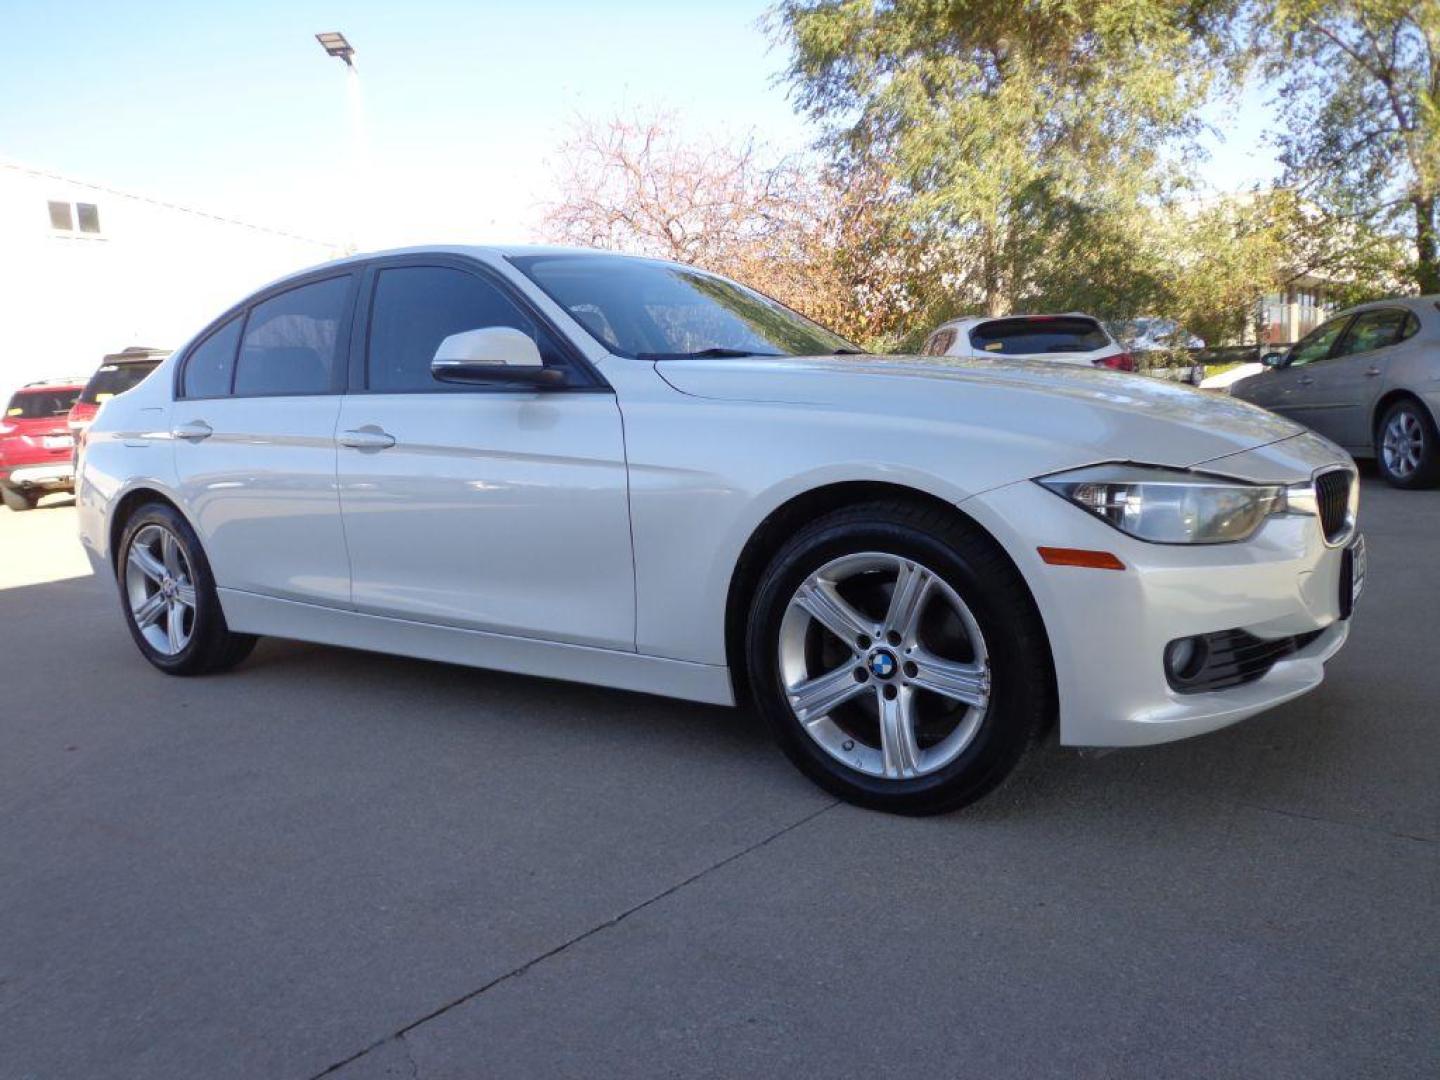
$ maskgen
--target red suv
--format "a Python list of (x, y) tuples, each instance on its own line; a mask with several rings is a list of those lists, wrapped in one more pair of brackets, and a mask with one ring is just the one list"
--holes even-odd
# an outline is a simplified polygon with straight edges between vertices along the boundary
[(73, 490), (72, 435), (67, 426), (67, 416), (83, 389), (78, 379), (60, 382), (37, 383), (24, 386), (14, 394), (0, 423), (0, 500), (13, 511), (32, 510), (41, 497), (52, 492)]

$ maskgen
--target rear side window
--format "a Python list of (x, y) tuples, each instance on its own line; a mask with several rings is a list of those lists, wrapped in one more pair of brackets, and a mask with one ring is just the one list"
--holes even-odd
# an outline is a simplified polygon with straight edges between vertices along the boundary
[(1363, 312), (1356, 317), (1335, 352), (1336, 357), (1377, 350), (1396, 343), (1403, 338), (1408, 319), (1413, 317), (1405, 309), (1380, 309)]
[(335, 386), (334, 374), (341, 323), (345, 313), (352, 279), (347, 276), (304, 285), (285, 291), (254, 306), (249, 313), (235, 370), (234, 393), (238, 396), (317, 394), (331, 391)]
[(1095, 320), (1081, 317), (1018, 317), (989, 321), (978, 326), (970, 332), (971, 345), (981, 352), (1004, 355), (1086, 352), (1102, 349), (1110, 345), (1110, 340)]
[(947, 354), (957, 335), (955, 330), (946, 328), (935, 332), (926, 343), (922, 351), (923, 355), (932, 356), (942, 356)]
[(133, 388), (146, 378), (161, 363), (158, 357), (153, 361), (103, 365), (89, 381), (79, 399), (83, 404), (97, 404)]
[(215, 331), (191, 351), (186, 361), (182, 381), (182, 395), (188, 398), (221, 397), (230, 393), (236, 351), (239, 339), (242, 319), (237, 316)]
[(547, 366), (564, 363), (548, 334), (536, 325), (503, 291), (480, 277), (455, 268), (432, 266), (412, 266), (383, 269), (377, 275), (370, 319), (367, 362), (367, 387), (373, 391), (390, 393), (467, 388), (435, 381), (429, 367), (440, 343), (450, 335), (477, 329), (504, 327), (516, 328), (535, 339)]
[(22, 391), (15, 394), (11, 399), (5, 414), (7, 418), (28, 420), (45, 419), (65, 416), (73, 406), (80, 391), (73, 390), (52, 390)]

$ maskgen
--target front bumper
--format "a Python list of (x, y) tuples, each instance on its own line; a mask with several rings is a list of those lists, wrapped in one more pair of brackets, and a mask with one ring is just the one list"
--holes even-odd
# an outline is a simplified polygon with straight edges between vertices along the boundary
[[(1203, 546), (1150, 544), (1131, 538), (1028, 480), (973, 497), (960, 506), (1004, 543), (1033, 592), (1047, 629), (1055, 665), (1062, 744), (1090, 746), (1130, 746), (1166, 742), (1218, 729), (1305, 693), (1321, 683), (1325, 662), (1343, 645), (1349, 633), (1340, 598), (1346, 559), (1343, 549), (1326, 546), (1317, 517), (1301, 515), (1273, 517), (1244, 543)], [(1176, 692), (1165, 675), (1164, 649), (1171, 640), (1240, 629), (1262, 640), (1315, 635), (1255, 680), (1214, 692)], [(1048, 565), (1036, 553), (1039, 545), (1109, 551), (1126, 564), (1123, 571)], [(1226, 473), (1263, 479), (1276, 468), (1274, 461), (1245, 461), (1253, 455), (1275, 458), (1263, 448), (1227, 460)], [(1333, 448), (1317, 439), (1300, 447), (1302, 457), (1320, 457), (1303, 470), (1337, 463)]]

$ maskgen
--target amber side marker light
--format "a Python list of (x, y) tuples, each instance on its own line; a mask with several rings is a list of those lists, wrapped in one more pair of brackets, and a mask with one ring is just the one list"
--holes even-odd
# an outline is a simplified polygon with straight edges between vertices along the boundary
[(1123, 571), (1126, 567), (1119, 558), (1109, 552), (1081, 549), (1046, 547), (1038, 547), (1037, 551), (1044, 562), (1051, 565), (1079, 567)]

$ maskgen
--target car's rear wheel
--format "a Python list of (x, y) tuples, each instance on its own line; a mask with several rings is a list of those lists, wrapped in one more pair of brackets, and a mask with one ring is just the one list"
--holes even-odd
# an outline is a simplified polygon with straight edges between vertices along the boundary
[(30, 495), (9, 487), (0, 487), (0, 501), (13, 512), (22, 512), (35, 509), (39, 499), (38, 495)]
[(1018, 573), (990, 539), (949, 512), (906, 503), (884, 502), (839, 510), (805, 527), (776, 554), (758, 587), (747, 631), (747, 667), (755, 700), (789, 758), (818, 784), (851, 801), (887, 811), (914, 814), (943, 812), (971, 802), (990, 791), (1011, 772), (1052, 711), (1053, 677), (1047, 642), (1032, 600)]
[(256, 640), (255, 636), (231, 633), (225, 621), (208, 563), (195, 532), (176, 510), (160, 502), (142, 506), (127, 522), (118, 551), (117, 573), (123, 613), (135, 642), (146, 659), (162, 671), (176, 675), (206, 674), (235, 666), (251, 652)]
[(1380, 472), (1391, 485), (1405, 489), (1429, 488), (1440, 482), (1440, 439), (1433, 419), (1422, 405), (1412, 400), (1401, 400), (1392, 405), (1383, 416), (1376, 430), (1376, 458)]

